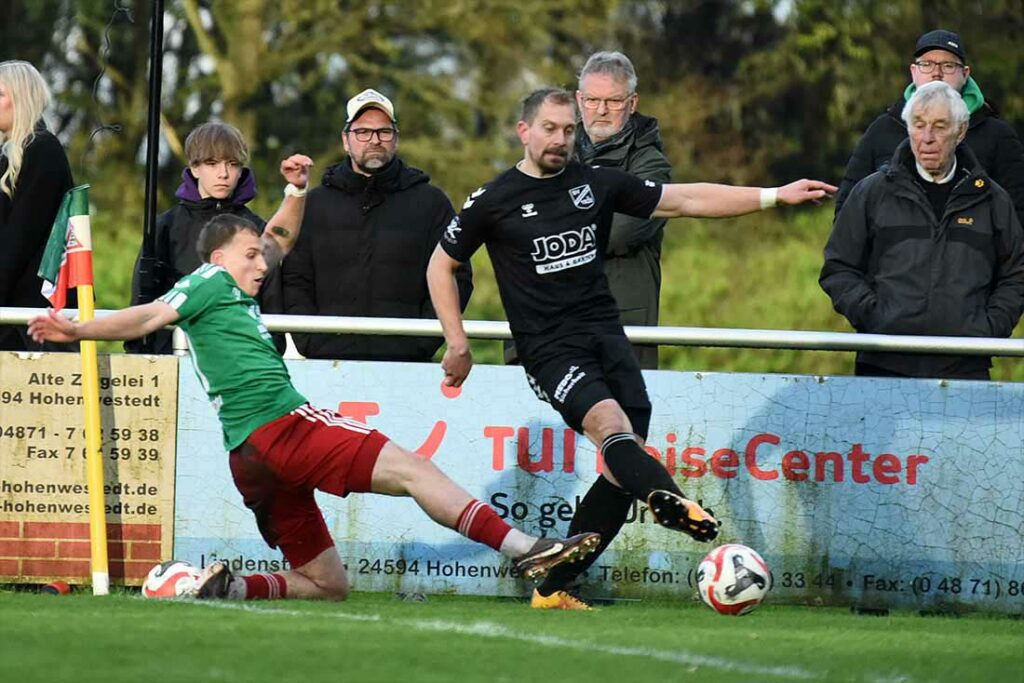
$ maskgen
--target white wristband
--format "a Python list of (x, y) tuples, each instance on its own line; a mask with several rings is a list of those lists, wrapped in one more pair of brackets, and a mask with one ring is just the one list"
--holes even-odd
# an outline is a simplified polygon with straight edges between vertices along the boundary
[(760, 208), (762, 209), (773, 208), (777, 206), (777, 198), (778, 188), (761, 188), (760, 193)]
[[(287, 197), (305, 197), (308, 187), (299, 188), (293, 184), (290, 183), (285, 186), (284, 191), (284, 195)], [(762, 203), (763, 201), (763, 194), (762, 196)]]

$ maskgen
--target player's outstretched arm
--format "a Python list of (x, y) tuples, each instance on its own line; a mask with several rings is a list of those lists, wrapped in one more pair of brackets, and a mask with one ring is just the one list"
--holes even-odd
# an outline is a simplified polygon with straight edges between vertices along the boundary
[(662, 198), (654, 213), (654, 217), (702, 217), (713, 218), (738, 216), (779, 205), (796, 205), (808, 202), (817, 202), (830, 196), (837, 191), (836, 187), (821, 181), (802, 179), (778, 188), (743, 187), (708, 183), (674, 184), (664, 184)]
[(28, 330), (31, 337), (37, 342), (47, 341), (65, 343), (86, 339), (99, 340), (130, 340), (145, 336), (177, 321), (179, 317), (176, 309), (161, 301), (155, 301), (150, 303), (123, 309), (113, 314), (82, 323), (77, 323), (51, 309), (44, 315), (37, 316), (29, 321)]
[(267, 256), (268, 264), (272, 267), (278, 265), (280, 261), (292, 248), (298, 238), (305, 207), (305, 192), (308, 186), (309, 170), (314, 163), (312, 159), (302, 154), (295, 154), (282, 161), (280, 167), (281, 174), (287, 182), (297, 189), (286, 195), (276, 213), (267, 221), (263, 236), (268, 252)]
[(456, 271), (462, 264), (449, 256), (439, 244), (432, 254), (427, 270), (427, 281), (433, 307), (442, 326), (447, 348), (441, 363), (445, 376), (444, 383), (449, 386), (458, 387), (462, 385), (472, 368), (472, 355), (464, 329), (460, 305), (457, 281), (455, 275)]

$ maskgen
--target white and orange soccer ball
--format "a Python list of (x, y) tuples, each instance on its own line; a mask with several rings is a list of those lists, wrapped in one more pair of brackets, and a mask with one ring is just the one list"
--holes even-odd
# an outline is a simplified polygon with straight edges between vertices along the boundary
[(196, 581), (200, 576), (200, 570), (187, 562), (175, 560), (170, 560), (157, 565), (150, 570), (142, 586), (142, 595), (146, 598), (156, 599), (181, 597), (193, 588)]
[(748, 613), (761, 604), (772, 587), (772, 577), (769, 567), (760, 555), (749, 547), (738, 544), (726, 544), (711, 551), (700, 563), (696, 577), (699, 595), (702, 601), (718, 613), (726, 615), (740, 615)]

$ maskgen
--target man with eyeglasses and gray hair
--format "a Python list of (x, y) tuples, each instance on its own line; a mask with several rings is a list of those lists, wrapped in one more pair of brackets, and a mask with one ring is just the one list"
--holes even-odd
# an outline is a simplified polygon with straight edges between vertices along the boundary
[[(581, 124), (576, 131), (576, 157), (588, 166), (615, 168), (644, 179), (664, 183), (670, 182), (672, 167), (665, 156), (657, 119), (638, 113), (637, 75), (631, 60), (620, 51), (600, 51), (589, 56), (579, 75), (576, 98), (581, 114)], [(604, 268), (623, 325), (658, 326), (661, 277), (660, 256), (666, 218), (639, 218), (615, 213), (604, 261)], [(633, 345), (642, 369), (658, 369), (658, 349), (655, 345)], [(506, 362), (516, 362), (518, 357), (510, 341), (506, 346)]]
[[(638, 112), (637, 76), (633, 64), (625, 54), (615, 51), (601, 51), (590, 56), (580, 72), (576, 97), (581, 111), (582, 125), (577, 130), (577, 155), (582, 162), (591, 166), (616, 168), (646, 180), (668, 183), (671, 179), (672, 168), (664, 153), (657, 119)], [(618, 305), (622, 324), (658, 326), (661, 277), (660, 256), (666, 219), (645, 219), (615, 213), (605, 257), (604, 267), (612, 293)], [(633, 345), (642, 368), (656, 369), (658, 365), (658, 346)]]
[[(820, 284), (831, 298), (836, 311), (844, 315), (859, 333), (985, 337), (1009, 337), (1024, 310), (1024, 233), (1008, 193), (990, 177), (964, 140), (968, 136), (970, 113), (963, 97), (949, 84), (936, 80), (918, 87), (901, 112), (908, 138), (899, 144), (888, 165), (856, 184), (837, 218), (825, 249)], [(989, 379), (990, 357), (859, 351), (856, 361), (857, 376), (978, 379)]]
[[(455, 215), (449, 199), (423, 171), (407, 165), (398, 155), (399, 128), (394, 106), (388, 96), (369, 88), (348, 100), (342, 142), (348, 157), (325, 170), (321, 185), (310, 190), (299, 240), (283, 266), (284, 297), (287, 314), (419, 318), (434, 318), (425, 276), (427, 263), (444, 229)], [(430, 362), (442, 338), (362, 335), (294, 334), (296, 348), (307, 358)], [(468, 263), (457, 274), (461, 308), (465, 309), (472, 291), (472, 273)]]
[(836, 200), (837, 217), (854, 186), (861, 180), (888, 163), (895, 149), (908, 135), (900, 115), (907, 100), (924, 84), (939, 81), (946, 83), (959, 92), (970, 114), (965, 141), (984, 170), (1011, 195), (1019, 220), (1024, 221), (1024, 147), (1019, 136), (1012, 126), (997, 117), (996, 107), (985, 98), (968, 65), (966, 48), (960, 36), (952, 31), (937, 29), (923, 34), (917, 41), (910, 66), (911, 83), (900, 100), (891, 106), (870, 125), (858, 143), (848, 163)]

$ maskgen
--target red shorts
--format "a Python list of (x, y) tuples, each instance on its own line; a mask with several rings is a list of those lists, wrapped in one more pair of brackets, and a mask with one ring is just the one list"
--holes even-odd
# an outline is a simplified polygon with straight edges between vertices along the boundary
[(302, 567), (334, 544), (314, 497), (314, 489), (340, 496), (370, 490), (372, 472), (380, 452), (388, 440), (386, 436), (364, 424), (331, 411), (304, 404), (287, 415), (264, 425), (251, 434), (242, 445), (230, 452), (229, 461), (233, 479), (246, 505), (255, 515), (261, 533), (270, 547), (279, 547), (292, 567)]

